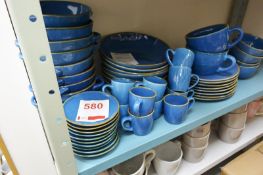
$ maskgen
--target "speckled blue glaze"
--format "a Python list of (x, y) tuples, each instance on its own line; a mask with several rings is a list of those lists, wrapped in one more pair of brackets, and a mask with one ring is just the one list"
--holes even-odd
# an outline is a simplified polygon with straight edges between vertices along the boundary
[(237, 78), (242, 79), (247, 79), (253, 77), (256, 73), (260, 65), (256, 67), (251, 67), (239, 66), (240, 68), (240, 70), (239, 77)]
[(46, 28), (48, 39), (50, 41), (60, 41), (65, 40), (76, 39), (85, 37), (89, 36), (92, 32), (93, 24), (94, 23), (90, 20), (88, 24), (80, 26), (74, 27), (50, 27)]
[(45, 25), (47, 27), (63, 27), (78, 26), (86, 24), (89, 20), (92, 13), (91, 8), (83, 4), (78, 3), (74, 2), (62, 1), (41, 1), (40, 3), (44, 19)]
[(161, 115), (163, 111), (163, 100), (158, 100), (160, 101), (155, 102), (154, 107), (153, 118), (154, 120), (158, 119)]
[[(205, 52), (221, 52), (233, 47), (235, 45), (242, 39), (243, 35), (243, 31), (242, 29), (237, 27), (235, 28), (229, 28), (229, 26), (224, 24), (215, 24), (217, 25), (213, 25), (198, 29), (187, 34), (186, 37), (187, 46), (191, 49), (200, 51)], [(235, 40), (235, 41), (231, 43), (229, 39), (232, 34), (237, 32), (239, 35)]]
[(251, 34), (245, 33), (242, 39), (237, 45), (241, 50), (251, 55), (256, 56), (263, 57), (263, 39), (259, 37), (255, 36)]
[(185, 66), (191, 68), (193, 64), (194, 58), (194, 53), (190, 50), (186, 48), (178, 48), (174, 50), (170, 49), (169, 48), (166, 52), (166, 57), (167, 61), (170, 65), (171, 66)]
[(258, 63), (261, 58), (259, 57), (254, 56), (246, 53), (238, 48), (239, 47), (235, 47), (231, 49), (230, 54), (234, 56), (236, 59), (242, 61), (240, 62), (249, 63)]
[(185, 96), (189, 98), (193, 98), (194, 94), (194, 90), (190, 90), (185, 92), (176, 91), (170, 90), (172, 89), (167, 88), (166, 93), (169, 94), (177, 94)]

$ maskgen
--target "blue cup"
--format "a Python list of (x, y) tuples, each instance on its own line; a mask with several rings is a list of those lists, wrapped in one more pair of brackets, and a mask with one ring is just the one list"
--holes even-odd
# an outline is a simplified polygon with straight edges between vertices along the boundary
[(167, 87), (166, 93), (169, 94), (174, 94), (181, 95), (185, 96), (189, 98), (193, 98), (194, 96), (194, 90), (191, 89), (191, 90), (185, 92), (179, 91), (174, 91), (168, 88)]
[(155, 102), (153, 115), (153, 119), (155, 120), (159, 118), (162, 114), (163, 110), (163, 100), (158, 100), (160, 101)]
[(133, 115), (129, 112), (128, 111), (129, 115), (130, 116), (126, 116), (121, 119), (121, 123), (123, 130), (128, 131), (130, 131), (134, 133), (135, 135), (142, 136), (149, 134), (152, 130), (153, 126), (153, 112), (145, 116), (140, 116), (140, 117)]
[(174, 50), (170, 49), (169, 48), (166, 52), (166, 58), (168, 62), (171, 66), (183, 66), (191, 68), (193, 64), (194, 58), (194, 54), (191, 50), (184, 48), (178, 48)]
[(156, 94), (157, 93), (153, 90), (149, 88), (143, 87), (135, 87), (129, 90), (129, 108), (130, 112), (132, 115), (141, 116), (145, 116), (153, 112), (155, 102)]
[(167, 85), (166, 79), (165, 81), (164, 79), (157, 76), (151, 76), (149, 77), (144, 77), (142, 82), (139, 82), (135, 83), (135, 87), (142, 86), (143, 86), (147, 87), (156, 91), (157, 95), (156, 94), (156, 99), (154, 100), (158, 101), (162, 99), (164, 95)]
[[(170, 66), (169, 71), (168, 80), (169, 84), (169, 88), (174, 91), (180, 91), (185, 92), (191, 89), (192, 89), (198, 84), (199, 80), (199, 76), (191, 73), (192, 72), (191, 68), (187, 67), (177, 66)], [(190, 86), (190, 80), (192, 79), (194, 83)]]
[(194, 51), (195, 55), (194, 63), (193, 68), (193, 73), (200, 75), (212, 75), (218, 73), (225, 72), (232, 69), (236, 65), (236, 61), (234, 57), (230, 55), (227, 54), (227, 51), (218, 53), (209, 53), (197, 51)]
[[(217, 25), (213, 25), (198, 29), (187, 34), (186, 37), (187, 46), (191, 49), (200, 51), (205, 52), (213, 52), (213, 53), (217, 52), (221, 52), (229, 49), (236, 45), (242, 38), (243, 36), (243, 31), (242, 29), (237, 27), (235, 28), (229, 28), (229, 26), (224, 24), (215, 24)], [(235, 38), (233, 42), (232, 43), (230, 39), (233, 33), (238, 33), (237, 37)]]
[(171, 94), (164, 96), (164, 117), (167, 122), (173, 124), (179, 124), (183, 122), (185, 120), (188, 110), (192, 108), (192, 107), (195, 102), (194, 98), (188, 98), (182, 95)]
[(102, 91), (104, 92), (108, 90), (112, 93), (111, 94), (117, 98), (120, 104), (120, 105), (124, 105), (128, 104), (129, 100), (128, 102), (129, 94), (129, 90), (134, 86), (135, 82), (129, 79), (123, 78), (115, 78), (111, 80), (111, 84), (107, 84), (102, 87)]

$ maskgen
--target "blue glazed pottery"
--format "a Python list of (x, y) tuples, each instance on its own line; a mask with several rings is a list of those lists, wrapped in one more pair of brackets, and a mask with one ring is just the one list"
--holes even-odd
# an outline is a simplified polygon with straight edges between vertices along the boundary
[(227, 51), (223, 52), (213, 53), (209, 53), (197, 51), (194, 51), (195, 55), (195, 58), (193, 68), (193, 73), (200, 75), (210, 75), (214, 74), (218, 72), (225, 72), (231, 69), (235, 66), (236, 62), (235, 58), (232, 56), (227, 54)]
[(93, 55), (89, 57), (88, 57), (81, 61), (71, 64), (64, 65), (60, 66), (55, 66), (55, 68), (56, 72), (59, 77), (64, 76), (69, 76), (80, 73), (81, 72), (82, 72), (90, 67), (93, 63)]
[(164, 117), (167, 122), (173, 124), (180, 124), (185, 120), (188, 110), (191, 109), (195, 101), (193, 98), (188, 98), (184, 96), (180, 95), (173, 94), (169, 94), (164, 97)]
[[(102, 124), (112, 119), (119, 111), (119, 104), (116, 98), (108, 94), (102, 92), (94, 91), (88, 91), (73, 96), (66, 100), (63, 105), (66, 118), (72, 123), (79, 125), (90, 126), (99, 125), (97, 124)], [(76, 121), (76, 118), (78, 111), (80, 100), (87, 100), (85, 101), (92, 100), (109, 100), (109, 116), (105, 119), (97, 121), (92, 121), (88, 122), (80, 121)]]
[(185, 96), (189, 98), (193, 98), (194, 96), (194, 90), (190, 90), (185, 92), (179, 91), (174, 91), (168, 88), (167, 87), (166, 93), (169, 94), (176, 94)]
[(167, 44), (160, 40), (154, 37), (145, 34), (130, 32), (123, 32), (119, 33), (108, 35), (110, 36), (105, 37), (101, 44), (100, 51), (101, 54), (112, 62), (113, 62), (119, 65), (131, 68), (139, 68), (144, 69), (153, 68), (157, 68), (166, 64), (165, 55), (166, 50), (169, 48)]
[(256, 73), (259, 67), (260, 66), (256, 67), (253, 67), (240, 66), (239, 65), (240, 69), (239, 77), (237, 78), (242, 79), (247, 79), (253, 77)]
[(135, 87), (129, 90), (129, 109), (131, 114), (138, 116), (144, 116), (149, 114), (153, 111), (155, 102), (156, 94), (157, 93), (153, 90), (145, 87)]
[(66, 40), (58, 41), (50, 41), (49, 44), (51, 51), (52, 52), (61, 52), (66, 51), (77, 50), (88, 47), (89, 46), (93, 44), (98, 43), (101, 37), (100, 33), (94, 32), (92, 34), (86, 37), (81, 38), (77, 39)]
[(171, 66), (183, 66), (191, 68), (193, 64), (194, 58), (194, 54), (191, 50), (184, 48), (178, 48), (174, 50), (170, 49), (169, 48), (166, 52), (166, 57), (167, 61), (170, 65)]
[(259, 60), (263, 58), (255, 56), (254, 56), (246, 53), (238, 48), (239, 47), (235, 47), (231, 49), (230, 54), (234, 56), (236, 59), (245, 63), (253, 63), (251, 64), (255, 63), (259, 62)]
[(57, 66), (62, 66), (70, 64), (73, 64), (85, 59), (85, 58), (90, 57), (96, 48), (96, 46), (94, 45), (89, 45), (91, 46), (77, 50), (68, 51), (64, 52), (60, 52), (52, 53), (52, 57), (54, 65)]
[(156, 102), (155, 102), (154, 106), (153, 119), (155, 120), (159, 118), (162, 114), (163, 110), (163, 100), (162, 99), (160, 100)]
[(245, 63), (241, 61), (237, 60), (237, 64), (242, 66), (251, 67), (256, 67), (261, 64), (261, 60), (260, 60), (256, 63)]
[(89, 36), (92, 32), (93, 25), (93, 21), (91, 20), (89, 20), (88, 24), (82, 25), (83, 26), (71, 27), (50, 27), (46, 28), (48, 39), (50, 41), (60, 41), (65, 40), (76, 39), (85, 37)]
[(166, 89), (167, 85), (167, 83), (165, 79), (155, 76), (151, 76), (149, 77), (144, 77), (142, 82), (138, 82), (134, 85), (137, 87), (140, 86), (144, 86), (149, 88), (155, 90), (156, 94), (157, 92), (156, 99), (154, 100), (158, 101), (162, 99)]
[[(199, 76), (194, 74), (191, 74), (192, 71), (191, 68), (187, 67), (177, 66), (170, 66), (169, 71), (168, 80), (169, 84), (169, 88), (174, 91), (180, 91), (184, 92), (190, 90), (188, 89), (193, 89), (193, 87), (194, 87), (198, 84), (199, 80)], [(194, 83), (190, 86), (190, 84), (191, 79), (194, 81), (196, 82)]]
[(86, 24), (89, 20), (92, 13), (91, 8), (85, 5), (79, 3), (64, 1), (41, 1), (40, 3), (42, 12), (43, 14), (45, 25), (47, 27), (63, 27), (78, 26)]
[(65, 85), (72, 84), (83, 81), (84, 80), (90, 77), (95, 71), (95, 64), (94, 64), (89, 68), (88, 68), (82, 72), (72, 75), (62, 76), (57, 78), (58, 80), (59, 81), (63, 81), (61, 82)]
[(129, 115), (128, 112), (128, 104), (126, 105), (120, 105), (120, 118), (119, 127), (121, 127), (121, 121), (123, 117), (124, 119), (124, 117)]
[(111, 84), (107, 84), (102, 87), (102, 90), (103, 92), (110, 91), (111, 94), (116, 97), (120, 104), (123, 105), (127, 105), (129, 101), (128, 102), (129, 94), (129, 90), (134, 86), (135, 82), (129, 79), (123, 78), (115, 78), (111, 80)]
[(134, 115), (129, 112), (129, 116), (126, 116), (122, 118), (121, 122), (123, 130), (128, 131), (130, 131), (134, 133), (135, 135), (142, 136), (149, 134), (152, 130), (153, 126), (153, 112), (152, 112), (149, 114), (144, 116), (140, 116), (140, 117)]
[[(210, 52), (214, 53), (215, 52), (222, 52), (231, 48), (234, 46), (242, 39), (243, 35), (243, 31), (242, 29), (237, 27), (235, 28), (229, 28), (229, 26), (224, 24), (215, 24), (217, 25), (213, 25), (198, 29), (187, 34), (186, 37), (187, 46), (191, 49), (200, 51), (205, 52)], [(239, 34), (237, 38), (232, 42), (231, 43), (230, 38), (233, 33), (237, 33)]]
[(263, 57), (263, 39), (259, 37), (252, 35), (253, 34), (244, 33), (244, 35), (242, 39), (237, 45), (238, 49), (239, 48), (246, 53), (254, 56)]

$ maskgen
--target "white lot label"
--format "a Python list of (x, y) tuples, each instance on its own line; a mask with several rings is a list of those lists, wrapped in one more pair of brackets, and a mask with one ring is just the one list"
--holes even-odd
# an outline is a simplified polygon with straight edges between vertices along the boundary
[(78, 112), (76, 117), (76, 121), (90, 122), (94, 122), (98, 121), (103, 120), (109, 117), (109, 100), (89, 100), (91, 101), (80, 100), (80, 102)]
[(114, 61), (126, 64), (135, 65), (139, 64), (138, 63), (131, 53), (111, 53), (111, 55)]

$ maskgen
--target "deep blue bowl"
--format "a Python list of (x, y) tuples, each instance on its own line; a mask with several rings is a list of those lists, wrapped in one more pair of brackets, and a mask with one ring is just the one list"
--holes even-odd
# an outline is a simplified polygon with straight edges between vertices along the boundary
[(88, 47), (77, 50), (73, 50), (71, 51), (51, 53), (52, 54), (53, 62), (55, 66), (62, 66), (76, 63), (81, 61), (88, 57), (91, 57), (92, 54), (97, 47), (98, 46), (93, 44), (89, 46)]
[(258, 57), (248, 54), (241, 50), (237, 47), (233, 47), (230, 51), (230, 55), (232, 55), (238, 60), (245, 63), (257, 63), (260, 61), (258, 60), (262, 58)]
[(78, 26), (82, 25), (87, 24), (92, 14), (91, 8), (85, 5), (78, 3), (74, 2), (62, 1), (41, 1), (40, 3), (44, 19), (45, 25), (47, 27), (65, 27)]
[(63, 66), (55, 66), (56, 74), (57, 72), (58, 77), (65, 76), (69, 76), (80, 73), (81, 72), (82, 72), (87, 69), (92, 65), (93, 61), (93, 56), (94, 55), (90, 56), (81, 61), (76, 63)]
[(63, 41), (50, 41), (49, 43), (51, 51), (52, 52), (61, 52), (65, 51), (76, 50), (87, 47), (92, 44), (97, 43), (98, 43), (101, 37), (100, 33), (94, 32), (92, 34), (87, 37), (82, 38), (78, 39), (67, 40)]
[(65, 40), (76, 39), (81, 38), (89, 36), (92, 32), (93, 25), (93, 21), (91, 20), (89, 20), (88, 24), (86, 24), (81, 26), (73, 27), (47, 27), (46, 29), (49, 42), (50, 41), (59, 41)]
[(255, 75), (259, 67), (260, 66), (256, 67), (251, 67), (240, 66), (239, 65), (240, 69), (239, 77), (237, 78), (242, 79), (246, 79), (250, 78)]
[(263, 39), (259, 37), (255, 36), (251, 34), (245, 33), (242, 39), (238, 44), (237, 46), (243, 51), (251, 55), (256, 56), (263, 57)]

